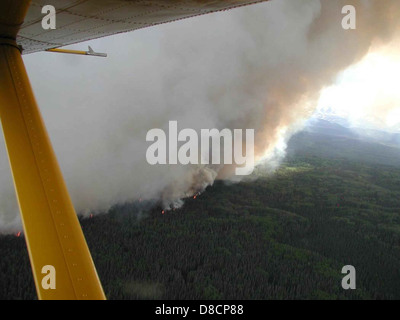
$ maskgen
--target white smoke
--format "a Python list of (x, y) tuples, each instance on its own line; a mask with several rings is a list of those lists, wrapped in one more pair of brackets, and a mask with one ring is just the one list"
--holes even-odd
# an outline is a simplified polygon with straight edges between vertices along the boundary
[[(176, 22), (89, 42), (96, 51), (107, 52), (109, 57), (105, 59), (47, 53), (37, 53), (24, 57), (34, 90), (75, 206), (78, 212), (93, 210), (106, 210), (115, 203), (143, 199), (161, 199), (166, 207), (181, 204), (181, 198), (192, 195), (213, 183), (216, 177), (228, 179), (232, 173), (231, 167), (166, 165), (150, 166), (146, 161), (146, 132), (153, 128), (167, 129), (169, 120), (177, 120), (179, 129), (243, 128), (255, 129), (257, 159), (266, 159), (276, 166), (276, 160), (284, 154), (285, 140), (301, 122), (312, 114), (321, 89), (331, 83), (337, 73), (362, 58), (373, 43), (390, 41), (393, 31), (398, 28), (400, 1), (392, 0), (378, 1), (276, 0), (264, 3)], [(20, 226), (16, 202), (3, 142), (0, 151), (0, 231), (14, 230)], [(357, 30), (343, 30), (341, 8), (348, 3), (357, 7)], [(78, 44), (76, 48), (83, 48), (86, 44)]]

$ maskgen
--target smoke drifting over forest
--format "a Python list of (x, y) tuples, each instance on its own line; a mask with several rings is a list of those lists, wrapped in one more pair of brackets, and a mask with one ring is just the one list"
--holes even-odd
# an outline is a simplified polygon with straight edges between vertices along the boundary
[[(100, 59), (44, 53), (32, 54), (24, 57), (34, 90), (68, 186), (77, 212), (105, 210), (115, 203), (143, 199), (159, 199), (167, 206), (203, 189), (217, 178), (231, 179), (232, 170), (221, 166), (167, 165), (150, 166), (144, 157), (149, 144), (145, 139), (147, 131), (153, 128), (161, 128), (168, 132), (168, 121), (177, 120), (179, 129), (192, 128), (198, 131), (205, 128), (255, 129), (255, 152), (257, 159), (275, 165), (284, 154), (285, 141), (312, 113), (317, 103), (321, 89), (331, 84), (339, 72), (358, 61), (371, 50), (392, 41), (399, 29), (400, 17), (400, 2), (396, 0), (377, 1), (323, 0), (275, 0), (264, 3), (158, 26), (90, 42), (95, 50), (108, 53), (109, 59)], [(5, 147), (1, 142), (0, 151), (0, 231), (15, 231), (21, 227)], [(357, 11), (357, 30), (342, 29), (342, 6), (353, 4)]]

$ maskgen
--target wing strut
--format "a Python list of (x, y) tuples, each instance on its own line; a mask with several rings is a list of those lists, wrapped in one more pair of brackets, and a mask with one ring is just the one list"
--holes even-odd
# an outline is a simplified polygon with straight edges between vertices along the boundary
[[(25, 236), (37, 292), (39, 299), (106, 299), (78, 220), (72, 204), (55, 155), (32, 91), (19, 48), (12, 37), (0, 37), (0, 116), (23, 224)], [(0, 4), (0, 9), (9, 10), (11, 18), (16, 11), (21, 10), (26, 10), (30, 1), (10, 1), (6, 0)], [(55, 268), (55, 289), (48, 288), (46, 275), (48, 271), (44, 267), (49, 265)], [(3, 26), (16, 25), (16, 21), (4, 21), (4, 16), (0, 16), (0, 36), (5, 34)]]
[(49, 52), (64, 53), (68, 54), (85, 55), (103, 57), (107, 57), (107, 55), (106, 53), (102, 53), (96, 52), (89, 46), (88, 47), (88, 51), (75, 50), (67, 49), (56, 48), (50, 49), (46, 49), (45, 51)]

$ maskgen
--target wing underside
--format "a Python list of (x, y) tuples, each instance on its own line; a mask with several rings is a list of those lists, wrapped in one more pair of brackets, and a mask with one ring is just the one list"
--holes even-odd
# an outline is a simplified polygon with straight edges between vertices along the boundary
[[(16, 42), (23, 47), (25, 54), (58, 47), (129, 31), (186, 18), (264, 1), (266, 0), (225, 0), (221, 1), (209, 0), (148, 0), (144, 1), (136, 0), (55, 0), (33, 0), (31, 4), (24, 22), (19, 31)], [(43, 18), (42, 7), (51, 4), (56, 8), (56, 30), (44, 30), (41, 23)]]

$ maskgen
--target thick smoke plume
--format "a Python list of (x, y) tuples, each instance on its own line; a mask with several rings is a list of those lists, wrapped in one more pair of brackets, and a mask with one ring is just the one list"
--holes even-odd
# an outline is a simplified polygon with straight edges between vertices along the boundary
[[(177, 119), (179, 129), (190, 128), (197, 130), (205, 128), (255, 129), (256, 157), (272, 163), (284, 152), (285, 140), (314, 110), (321, 89), (333, 82), (337, 73), (360, 60), (371, 48), (391, 41), (400, 23), (400, 0), (367, 0), (363, 1), (339, 0), (276, 0), (256, 5), (181, 21), (95, 41), (90, 44), (95, 50), (108, 52), (109, 58), (99, 59), (44, 53), (33, 54), (24, 57), (33, 87), (74, 203), (78, 212), (105, 210), (115, 203), (143, 199), (161, 199), (165, 206), (179, 203), (180, 199), (202, 190), (217, 178), (231, 179), (232, 170), (228, 167), (167, 165), (151, 166), (146, 162), (145, 155), (149, 144), (145, 139), (147, 131), (153, 128), (163, 128), (167, 133), (168, 121)], [(21, 227), (4, 145), (0, 146), (0, 231), (12, 231)], [(342, 6), (353, 4), (357, 11), (357, 30), (342, 29)]]

